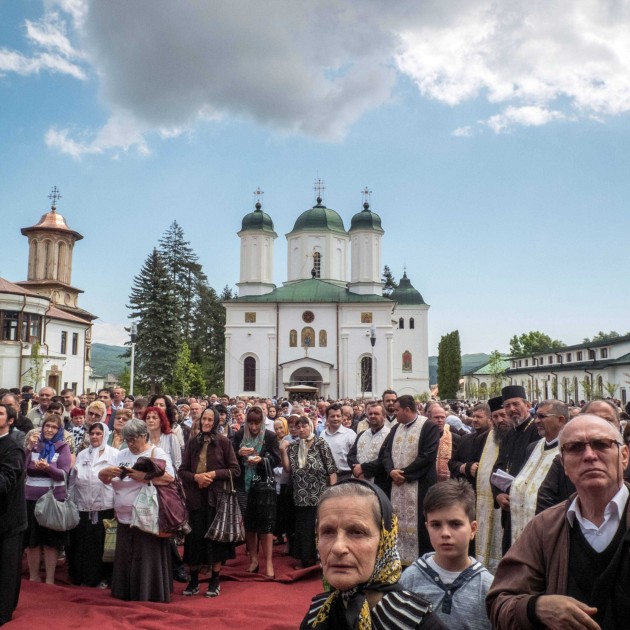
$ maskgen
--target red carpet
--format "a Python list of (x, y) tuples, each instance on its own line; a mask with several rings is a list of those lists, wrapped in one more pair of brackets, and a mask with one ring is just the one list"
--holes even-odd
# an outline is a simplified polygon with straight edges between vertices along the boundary
[(201, 623), (215, 630), (237, 630), (242, 628), (253, 630), (285, 630), (297, 628), (307, 610), (312, 596), (322, 590), (321, 575), (317, 568), (297, 571), (293, 569), (296, 559), (279, 555), (274, 547), (274, 565), (277, 578), (274, 582), (259, 575), (246, 573), (248, 562), (243, 546), (238, 548), (236, 560), (229, 561), (222, 571), (221, 593), (218, 598), (208, 599), (204, 597), (208, 576), (202, 576), (200, 595), (185, 598), (181, 594), (186, 585), (175, 582), (172, 600), (169, 604), (126, 602), (112, 598), (109, 591), (68, 585), (64, 568), (58, 568), (56, 585), (29, 582), (27, 572), (23, 578), (19, 604), (12, 621), (5, 627), (12, 629), (49, 628), (53, 630), (86, 629), (162, 630), (171, 626), (182, 628), (200, 627)]

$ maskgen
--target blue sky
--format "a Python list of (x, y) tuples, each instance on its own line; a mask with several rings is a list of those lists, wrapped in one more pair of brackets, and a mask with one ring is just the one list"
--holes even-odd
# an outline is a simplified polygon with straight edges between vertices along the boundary
[(313, 180), (325, 180), (325, 204), (339, 212), (347, 226), (362, 204), (361, 189), (370, 187), (372, 209), (381, 215), (385, 232), (382, 258), (399, 278), (404, 269), (430, 305), (429, 350), (434, 354), (441, 335), (459, 328), (464, 353), (507, 349), (512, 334), (538, 329), (571, 344), (602, 330), (628, 331), (630, 306), (626, 282), (630, 255), (626, 240), (630, 194), (630, 83), (629, 2), (542, 3), (466, 1), (387, 4), (377, 1), (182, 3), (152, 0), (94, 2), (81, 0), (0, 0), (0, 204), (4, 238), (0, 276), (13, 281), (26, 279), (27, 243), (19, 228), (34, 224), (49, 207), (48, 195), (55, 184), (63, 194), (57, 209), (84, 238), (75, 248), (72, 284), (85, 290), (80, 305), (98, 315), (94, 340), (120, 343), (131, 283), (149, 252), (174, 219), (181, 224), (215, 289), (238, 282), (239, 222), (254, 205), (253, 191), (260, 186), (276, 229), (275, 283), (286, 279), (286, 235), (300, 213), (314, 204)]

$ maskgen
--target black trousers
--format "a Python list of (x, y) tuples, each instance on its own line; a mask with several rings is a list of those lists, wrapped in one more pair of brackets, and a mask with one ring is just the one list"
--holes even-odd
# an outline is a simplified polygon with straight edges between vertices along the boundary
[(0, 538), (0, 625), (1, 625), (11, 620), (13, 611), (16, 609), (19, 597), (21, 581), (22, 547), (23, 533), (19, 533), (13, 536)]

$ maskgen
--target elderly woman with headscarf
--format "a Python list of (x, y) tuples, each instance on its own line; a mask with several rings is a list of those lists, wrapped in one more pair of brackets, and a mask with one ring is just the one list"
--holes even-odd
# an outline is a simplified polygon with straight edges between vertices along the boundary
[(46, 583), (53, 585), (58, 553), (68, 542), (68, 532), (59, 532), (40, 526), (34, 516), (35, 504), (52, 486), (55, 498), (63, 502), (67, 497), (67, 478), (72, 465), (70, 448), (64, 440), (64, 424), (61, 416), (56, 414), (44, 414), (41, 432), (33, 434), (27, 443), (27, 467), (25, 495), (27, 504), (28, 528), (25, 537), (30, 580), (36, 582), (40, 582), (40, 572), (41, 550), (43, 548), (46, 577)]
[(78, 525), (70, 534), (70, 543), (68, 551), (68, 560), (69, 576), (74, 584), (106, 588), (111, 574), (111, 564), (104, 565), (102, 561), (105, 537), (103, 519), (114, 519), (114, 493), (112, 487), (101, 483), (98, 476), (99, 471), (108, 466), (108, 462), (115, 456), (117, 450), (107, 445), (108, 427), (104, 422), (95, 422), (88, 429), (89, 447), (80, 452), (71, 473), (72, 496), (79, 510), (80, 520)]
[[(131, 419), (123, 429), (123, 436), (128, 447), (115, 453), (109, 461), (110, 465), (99, 472), (99, 479), (106, 484), (112, 484), (114, 491), (114, 506), (118, 524), (111, 593), (113, 597), (124, 600), (170, 602), (172, 589), (172, 577), (170, 569), (170, 539), (160, 537), (131, 526), (134, 503), (143, 487), (150, 482), (156, 485), (173, 482), (175, 473), (170, 457), (164, 450), (149, 443), (147, 426), (143, 420)], [(132, 468), (141, 456), (166, 461), (164, 476), (153, 477), (147, 473)]]
[(218, 597), (220, 590), (219, 584), (221, 563), (233, 556), (233, 545), (210, 540), (204, 537), (216, 515), (218, 492), (226, 487), (230, 488), (230, 477), (236, 479), (241, 474), (237, 458), (230, 442), (219, 430), (219, 413), (211, 406), (204, 410), (200, 419), (200, 432), (188, 441), (184, 453), (182, 463), (178, 471), (184, 486), (191, 530), (186, 536), (184, 547), (184, 561), (189, 567), (190, 581), (183, 593), (184, 597), (199, 594), (199, 573), (201, 565), (211, 567), (211, 577), (205, 597)]
[(315, 531), (316, 510), (320, 498), (327, 486), (335, 484), (337, 480), (337, 468), (328, 444), (324, 439), (315, 435), (312, 421), (307, 416), (300, 416), (297, 421), (298, 440), (293, 442), (284, 441), (280, 444), (283, 466), (286, 472), (290, 473), (293, 487), (293, 499), (295, 507), (295, 533), (290, 543), (290, 554), (301, 562), (297, 569), (312, 566), (316, 562)]
[(390, 501), (380, 489), (366, 481), (351, 479), (341, 482), (324, 492), (320, 500), (317, 515), (317, 546), (325, 579), (334, 590), (315, 596), (301, 626), (301, 630), (346, 630), (378, 628), (382, 630), (410, 630), (418, 628), (426, 630), (445, 627), (437, 617), (430, 612), (432, 605), (418, 595), (404, 589), (397, 584), (401, 574), (401, 563), (397, 545), (397, 518), (393, 513)]
[(281, 462), (278, 441), (274, 431), (264, 430), (264, 415), (261, 407), (255, 406), (248, 410), (245, 425), (236, 432), (233, 438), (233, 446), (238, 455), (241, 469), (237, 490), (244, 517), (247, 551), (250, 557), (248, 572), (256, 573), (259, 569), (258, 551), (259, 541), (265, 558), (265, 575), (271, 578), (275, 577), (272, 558), (273, 548), (273, 532), (276, 514), (275, 491), (268, 498), (274, 501), (272, 505), (262, 505), (255, 478), (267, 479), (269, 472)]

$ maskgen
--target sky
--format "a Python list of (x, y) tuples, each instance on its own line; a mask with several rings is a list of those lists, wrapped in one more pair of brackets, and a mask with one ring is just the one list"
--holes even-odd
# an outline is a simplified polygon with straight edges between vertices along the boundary
[(239, 282), (239, 232), (242, 217), (253, 209), (256, 188), (264, 190), (263, 209), (272, 217), (277, 234), (274, 273), (277, 286), (286, 280), (286, 238), (298, 215), (315, 204), (314, 180), (323, 179), (325, 205), (339, 212), (347, 229), (363, 203), (362, 189), (369, 187), (371, 209), (381, 216), (384, 229), (382, 260), (398, 279), (404, 270), (429, 305), (429, 353), (435, 355), (441, 335), (459, 329), (463, 353), (507, 351), (511, 335), (538, 329), (571, 345), (602, 330), (629, 331), (630, 293), (626, 286), (630, 254), (627, 242), (630, 195), (630, 2), (609, 0), (518, 0), (386, 1), (366, 0), (173, 1), (169, 0), (0, 0), (0, 214), (3, 230), (0, 276), (13, 282), (26, 279), (28, 247), (19, 229), (35, 224), (50, 207), (48, 196), (55, 185), (63, 195), (56, 206), (71, 228), (85, 237), (75, 245), (72, 284), (84, 290), (79, 305), (97, 315), (93, 341), (118, 344), (126, 341), (127, 306), (132, 280), (173, 219), (181, 225), (216, 291)]

